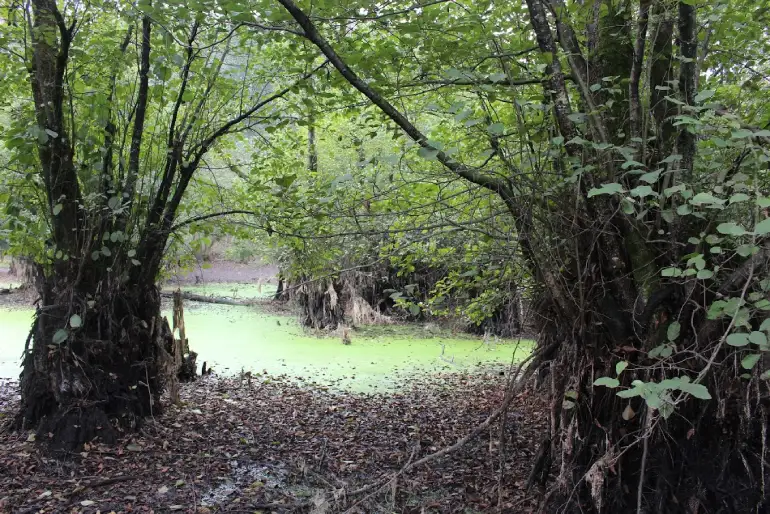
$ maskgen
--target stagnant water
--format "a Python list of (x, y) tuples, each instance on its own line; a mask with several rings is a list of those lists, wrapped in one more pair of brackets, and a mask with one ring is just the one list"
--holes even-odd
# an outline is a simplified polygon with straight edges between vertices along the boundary
[[(245, 371), (285, 374), (298, 379), (315, 382), (321, 386), (366, 392), (389, 389), (403, 377), (416, 373), (427, 373), (450, 370), (471, 372), (482, 364), (492, 362), (507, 363), (523, 359), (533, 349), (530, 341), (519, 342), (515, 357), (513, 353), (518, 343), (510, 341), (484, 341), (480, 338), (460, 337), (442, 333), (432, 335), (420, 327), (392, 325), (352, 332), (352, 345), (343, 345), (338, 337), (317, 337), (304, 331), (292, 316), (267, 314), (253, 307), (215, 305), (187, 302), (185, 308), (186, 333), (192, 349), (197, 352), (199, 366), (204, 360), (220, 374), (236, 374)], [(18, 378), (21, 353), (30, 328), (33, 314), (32, 309), (0, 309), (0, 378)], [(194, 291), (234, 295), (231, 285), (214, 285)], [(243, 296), (243, 290), (234, 292)]]

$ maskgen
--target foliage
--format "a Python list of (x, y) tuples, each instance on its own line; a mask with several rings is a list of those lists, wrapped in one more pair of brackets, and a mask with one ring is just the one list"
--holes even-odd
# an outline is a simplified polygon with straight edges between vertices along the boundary
[[(459, 314), (478, 324), (524, 293), (536, 312), (540, 349), (535, 365), (550, 372), (554, 407), (542, 462), (544, 481), (554, 460), (562, 461), (549, 501), (561, 506), (590, 499), (596, 509), (641, 510), (677, 497), (720, 503), (728, 490), (757, 491), (765, 479), (766, 398), (770, 244), (768, 65), (767, 8), (748, 0), (599, 2), (531, 0), (524, 2), (396, 2), (259, 0), (205, 0), (192, 6), (143, 3), (64, 14), (80, 21), (62, 87), (66, 97), (57, 127), (41, 126), (32, 116), (53, 115), (27, 94), (27, 24), (12, 22), (3, 27), (1, 71), (10, 88), (3, 109), (13, 120), (2, 136), (10, 153), (0, 192), (11, 220), (0, 224), (1, 235), (15, 250), (43, 256), (46, 266), (73, 260), (148, 284), (158, 273), (162, 251), (184, 252), (184, 245), (213, 238), (216, 226), (244, 239), (266, 240), (286, 277), (336, 299), (341, 275), (364, 276), (375, 300), (397, 305), (413, 316)], [(142, 62), (153, 78), (147, 88), (145, 143), (132, 161), (130, 136), (140, 110)], [(74, 158), (69, 181), (50, 183), (44, 156), (49, 147)], [(752, 510), (762, 498), (749, 492), (733, 501)], [(77, 199), (50, 188), (75, 183), (83, 190)], [(138, 24), (152, 28), (150, 45), (141, 45)], [(67, 32), (50, 23), (36, 41)], [(747, 477), (723, 476), (733, 466), (751, 468)], [(30, 239), (23, 229), (51, 236), (48, 245)], [(226, 214), (229, 224), (210, 224)], [(74, 143), (63, 144), (65, 129)]]

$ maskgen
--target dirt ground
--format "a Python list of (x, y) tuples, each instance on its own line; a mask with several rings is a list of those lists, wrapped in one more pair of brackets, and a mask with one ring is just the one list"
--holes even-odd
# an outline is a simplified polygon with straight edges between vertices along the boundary
[[(515, 398), (502, 431), (498, 422), (455, 452), (400, 474), (404, 465), (451, 445), (470, 432), (501, 404), (505, 379), (496, 372), (474, 378), (457, 374), (419, 379), (404, 387), (401, 394), (369, 395), (332, 393), (312, 384), (298, 384), (282, 377), (261, 375), (240, 379), (206, 377), (183, 387), (181, 405), (165, 405), (165, 412), (149, 419), (138, 433), (126, 434), (115, 447), (89, 443), (78, 453), (52, 455), (45, 452), (45, 436), (0, 429), (0, 512), (27, 513), (156, 513), (177, 512), (206, 514), (215, 512), (264, 513), (432, 513), (533, 512), (538, 499), (526, 489), (527, 476), (548, 422), (546, 403), (539, 396), (525, 391)], [(18, 402), (13, 383), (0, 384), (0, 415), (9, 418)]]
[(167, 282), (176, 284), (205, 283), (254, 283), (260, 280), (264, 283), (277, 283), (278, 268), (272, 265), (256, 264), (249, 264), (227, 261), (214, 261), (206, 268), (202, 266), (186, 273), (180, 273), (172, 275)]
[[(261, 282), (263, 284), (277, 284), (278, 267), (272, 265), (256, 264), (248, 264), (226, 261), (214, 261), (207, 268), (201, 267), (186, 273), (174, 274), (166, 280), (166, 285), (188, 285), (210, 283), (238, 283), (245, 284)], [(22, 289), (18, 288), (21, 279), (9, 273), (9, 266), (7, 262), (0, 262), (0, 307), (29, 307), (35, 302), (36, 295), (33, 288)]]

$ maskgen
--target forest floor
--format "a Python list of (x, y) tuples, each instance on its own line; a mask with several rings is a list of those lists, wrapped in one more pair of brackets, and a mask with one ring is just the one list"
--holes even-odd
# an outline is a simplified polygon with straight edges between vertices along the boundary
[[(413, 513), (436, 512), (532, 512), (537, 501), (525, 491), (526, 480), (540, 441), (547, 430), (547, 408), (541, 397), (524, 391), (513, 400), (503, 432), (505, 443), (501, 451), (499, 422), (457, 451), (386, 481), (408, 463), (456, 442), (476, 427), (501, 404), (506, 381), (496, 369), (473, 378), (457, 374), (434, 376), (406, 383), (399, 394), (369, 395), (333, 392), (280, 377), (257, 375), (250, 379), (206, 377), (182, 388), (182, 403), (147, 421), (139, 433), (125, 435), (117, 446), (87, 445), (80, 454), (48, 455), (32, 434), (0, 430), (0, 512), (16, 513), (69, 512), (174, 512), (197, 513), (230, 512), (315, 512)], [(14, 382), (0, 382), (0, 416), (7, 418), (14, 412), (18, 399)], [(385, 483), (384, 487), (359, 491), (368, 485)]]

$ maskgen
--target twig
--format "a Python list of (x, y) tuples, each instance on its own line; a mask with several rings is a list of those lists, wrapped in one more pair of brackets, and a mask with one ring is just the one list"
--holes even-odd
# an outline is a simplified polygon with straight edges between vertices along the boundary
[[(409, 462), (398, 471), (377, 482), (348, 493), (348, 496), (355, 496), (375, 490), (369, 497), (377, 493), (392, 480), (400, 476), (414, 468), (457, 451), (489, 427), (507, 408), (527, 381), (518, 379), (521, 372), (528, 363), (537, 357), (546, 354), (556, 347), (557, 343), (552, 344), (533, 353), (519, 364), (514, 375), (510, 379), (508, 389), (502, 405), (485, 420), (467, 435), (452, 445), (444, 448), (426, 456), (414, 462)], [(349, 512), (365, 498), (346, 511)]]
[(646, 413), (645, 424), (645, 433), (643, 436), (643, 451), (640, 470), (640, 474), (637, 495), (637, 507), (636, 514), (642, 514), (643, 489), (646, 471), (646, 466), (648, 454), (648, 445), (650, 434), (650, 428), (653, 416), (652, 409), (648, 408)]
[(80, 485), (83, 489), (101, 487), (127, 481), (135, 480), (139, 478), (139, 477), (131, 475), (124, 475), (126, 476), (121, 476), (104, 479), (93, 483), (85, 484)]
[[(377, 494), (389, 484), (394, 483), (400, 475), (404, 473), (409, 469), (417, 450), (415, 447), (406, 465), (403, 467), (396, 473), (392, 475), (386, 480), (378, 485), (377, 486), (374, 491), (369, 494), (352, 505), (350, 508), (345, 511), (345, 514), (351, 513), (355, 508), (368, 500)], [(361, 489), (357, 490), (361, 492)]]

